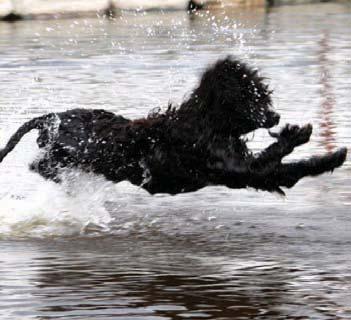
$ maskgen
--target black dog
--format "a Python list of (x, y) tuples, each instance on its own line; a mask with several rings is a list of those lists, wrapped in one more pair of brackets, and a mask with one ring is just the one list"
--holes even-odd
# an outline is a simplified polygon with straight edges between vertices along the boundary
[(33, 129), (39, 129), (38, 146), (44, 150), (44, 156), (31, 165), (31, 169), (40, 173), (43, 177), (59, 182), (62, 169), (75, 167), (103, 175), (109, 180), (116, 182), (127, 180), (142, 187), (151, 193), (168, 193), (173, 194), (194, 191), (209, 185), (223, 185), (233, 188), (253, 187), (259, 189), (283, 193), (281, 187), (291, 187), (300, 179), (306, 176), (314, 176), (341, 166), (345, 160), (347, 152), (345, 147), (331, 154), (291, 163), (282, 163), (282, 159), (293, 151), (296, 147), (309, 141), (313, 126), (307, 125), (302, 127), (287, 125), (277, 134), (270, 133), (277, 141), (255, 156), (251, 153), (241, 136), (258, 128), (270, 128), (278, 124), (280, 116), (271, 109), (271, 92), (258, 74), (243, 63), (230, 57), (219, 61), (205, 72), (198, 86), (187, 100), (182, 103), (178, 109), (170, 106), (165, 113), (156, 112), (143, 119), (133, 121), (102, 110), (91, 110), (77, 109), (59, 113), (53, 113), (33, 119), (23, 125), (12, 137), (4, 149), (0, 151), (0, 163), (26, 133)]

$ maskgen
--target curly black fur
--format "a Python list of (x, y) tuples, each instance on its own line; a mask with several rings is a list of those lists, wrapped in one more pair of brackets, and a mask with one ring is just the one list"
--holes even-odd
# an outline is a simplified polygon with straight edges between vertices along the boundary
[(317, 175), (341, 166), (346, 157), (346, 149), (341, 149), (335, 153), (292, 163), (283, 164), (282, 159), (300, 145), (308, 142), (313, 128), (309, 125), (303, 127), (287, 125), (277, 134), (271, 134), (277, 141), (255, 156), (247, 147), (245, 141), (241, 136), (258, 128), (270, 128), (278, 124), (280, 116), (272, 109), (271, 91), (257, 72), (233, 57), (227, 57), (210, 66), (202, 77), (200, 83), (187, 100), (177, 108), (170, 105), (165, 112), (154, 112), (144, 119), (130, 120), (103, 110), (76, 109), (60, 113), (48, 114), (25, 123), (12, 137), (5, 148), (0, 153), (0, 162), (11, 151), (26, 132), (35, 128), (39, 130), (38, 146), (45, 151), (43, 156), (31, 165), (31, 169), (39, 173), (46, 178), (60, 181), (60, 173), (63, 168), (77, 168), (103, 175), (109, 180), (116, 182), (127, 180), (142, 187), (151, 193), (168, 193), (173, 194), (194, 191), (209, 185), (223, 185), (233, 188), (253, 187), (259, 189), (283, 193), (281, 187), (292, 187), (297, 181), (305, 176)]

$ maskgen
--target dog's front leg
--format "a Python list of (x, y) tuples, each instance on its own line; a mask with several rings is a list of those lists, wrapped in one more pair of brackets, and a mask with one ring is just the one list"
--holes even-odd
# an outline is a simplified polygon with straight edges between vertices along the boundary
[(325, 172), (332, 171), (343, 164), (346, 158), (347, 152), (347, 148), (342, 148), (333, 153), (321, 156), (315, 156), (308, 159), (295, 162), (277, 165), (270, 173), (254, 172), (256, 173), (250, 172), (245, 173), (217, 171), (218, 172), (213, 172), (212, 177), (213, 184), (224, 185), (230, 188), (241, 188), (250, 187), (261, 190), (273, 192), (277, 192), (283, 195), (285, 195), (281, 187), (291, 188), (301, 179), (307, 176), (315, 176)]
[(294, 186), (301, 178), (308, 176), (315, 176), (321, 174), (325, 172), (332, 171), (336, 168), (341, 166), (344, 162), (346, 158), (347, 154), (347, 148), (341, 148), (335, 152), (321, 156), (314, 156), (306, 160), (302, 160), (295, 162), (290, 163), (282, 164), (273, 172), (265, 178), (265, 183), (271, 186), (284, 187), (290, 188)]
[(277, 165), (279, 165), (282, 159), (293, 151), (295, 147), (304, 144), (308, 142), (312, 133), (312, 126), (309, 124), (302, 127), (295, 125), (288, 124), (278, 133), (270, 133), (271, 136), (277, 139), (277, 142), (272, 144), (257, 155), (253, 159), (249, 166), (250, 171), (254, 173), (258, 173), (263, 174), (268, 173), (274, 170)]

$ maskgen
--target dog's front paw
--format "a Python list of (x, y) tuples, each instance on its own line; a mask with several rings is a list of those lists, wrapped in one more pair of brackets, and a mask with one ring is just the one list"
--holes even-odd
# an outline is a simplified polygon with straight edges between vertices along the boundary
[(305, 125), (301, 127), (297, 125), (295, 125), (287, 124), (279, 133), (275, 133), (269, 132), (270, 135), (275, 138), (279, 140), (277, 141), (282, 141), (288, 143), (294, 147), (304, 144), (308, 142), (312, 133), (312, 125), (310, 124)]

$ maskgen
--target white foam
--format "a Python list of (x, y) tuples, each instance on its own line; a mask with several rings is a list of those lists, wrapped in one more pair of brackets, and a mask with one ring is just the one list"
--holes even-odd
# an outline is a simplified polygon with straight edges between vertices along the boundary
[(112, 217), (103, 205), (114, 193), (115, 186), (101, 177), (76, 172), (69, 174), (61, 185), (38, 178), (39, 183), (22, 199), (11, 193), (0, 199), (0, 238), (29, 237), (68, 236), (99, 232), (109, 231), (109, 226), (112, 221)]

